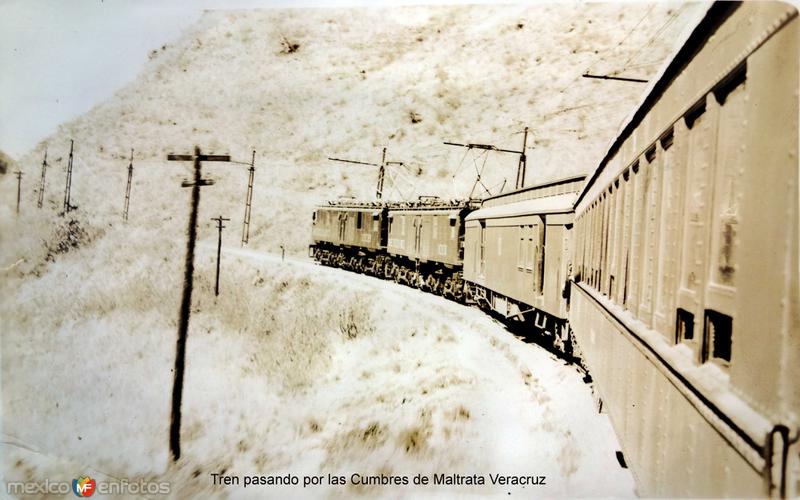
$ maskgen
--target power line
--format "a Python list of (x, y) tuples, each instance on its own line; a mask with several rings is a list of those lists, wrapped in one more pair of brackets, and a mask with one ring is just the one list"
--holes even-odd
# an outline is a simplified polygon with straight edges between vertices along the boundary
[(655, 6), (655, 4), (653, 4), (638, 21), (615, 46), (604, 54), (599, 57), (591, 64), (586, 68), (584, 72), (588, 73), (591, 68), (595, 65), (602, 60), (604, 60), (609, 53), (614, 51), (622, 45), (630, 36), (641, 24), (647, 17), (651, 13)]
[(676, 20), (680, 12), (680, 7), (677, 8), (655, 33), (651, 36), (648, 42), (642, 46), (631, 56), (623, 64), (623, 68), (619, 72), (625, 71), (628, 67), (629, 63), (633, 61), (644, 50), (651, 46), (655, 41), (667, 28), (670, 24)]
[(379, 164), (339, 158), (328, 157), (328, 160), (346, 163), (379, 167), (376, 189), (376, 197), (379, 201), (382, 198), (383, 192), (385, 172), (388, 165), (405, 165), (401, 162), (393, 161), (387, 162), (386, 157), (387, 147), (382, 148), (381, 160)]

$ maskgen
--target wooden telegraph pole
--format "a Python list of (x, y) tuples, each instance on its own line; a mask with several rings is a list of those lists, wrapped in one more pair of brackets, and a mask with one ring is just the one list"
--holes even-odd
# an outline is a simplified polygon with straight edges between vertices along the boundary
[(127, 183), (125, 196), (123, 216), (123, 220), (127, 222), (128, 218), (130, 197), (132, 183), (133, 167), (132, 162), (134, 149), (131, 149), (131, 153), (128, 171)]
[(45, 179), (47, 164), (47, 148), (44, 154), (44, 158), (42, 163), (41, 176), (40, 186), (38, 196), (37, 207), (42, 209), (45, 189)]
[(249, 174), (245, 208), (245, 213), (243, 221), (242, 246), (243, 246), (249, 242), (249, 229), (251, 214), (254, 179), (254, 174), (255, 170), (254, 165), (256, 151), (253, 150), (250, 166), (248, 170)]
[(71, 185), (72, 181), (73, 159), (73, 152), (74, 140), (70, 140), (70, 150), (67, 169), (66, 186), (65, 191), (64, 206), (63, 215), (67, 214), (72, 208), (76, 208), (71, 205)]
[(222, 229), (226, 227), (222, 223), (231, 219), (227, 218), (223, 218), (221, 214), (218, 218), (212, 218), (211, 221), (217, 221), (218, 225), (218, 242), (217, 259), (216, 268), (215, 291), (215, 296), (219, 296), (219, 283), (220, 271), (221, 253), (222, 233)]
[(21, 178), (23, 174), (23, 172), (19, 170), (18, 169), (15, 173), (15, 174), (18, 180), (17, 200), (16, 209), (16, 213), (19, 214), (20, 210), (21, 187)]
[(182, 181), (182, 187), (192, 187), (189, 219), (183, 295), (180, 308), (172, 400), (172, 407), (170, 431), (170, 448), (174, 462), (180, 458), (180, 434), (182, 394), (185, 363), (185, 352), (191, 306), (194, 262), (194, 251), (200, 194), (200, 187), (213, 185), (213, 180), (201, 178), (201, 161), (230, 161), (230, 157), (226, 155), (202, 155), (199, 147), (195, 147), (194, 155), (180, 155), (172, 154), (168, 155), (168, 161), (194, 161), (194, 179)]

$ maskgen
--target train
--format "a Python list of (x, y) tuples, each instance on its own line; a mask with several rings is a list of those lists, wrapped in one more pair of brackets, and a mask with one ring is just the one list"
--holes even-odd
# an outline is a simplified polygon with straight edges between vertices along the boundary
[(590, 174), (536, 184), (480, 200), (441, 200), (432, 196), (408, 203), (338, 201), (318, 206), (313, 217), (311, 256), (322, 263), (393, 280), (478, 306), (524, 326), (547, 347), (579, 361), (590, 372), (598, 409), (608, 414), (641, 495), (681, 497), (797, 497), (800, 493), (800, 288), (798, 213), (800, 209), (799, 141), (800, 35), (796, 8), (780, 2), (716, 2), (707, 6), (672, 58), (665, 63)]

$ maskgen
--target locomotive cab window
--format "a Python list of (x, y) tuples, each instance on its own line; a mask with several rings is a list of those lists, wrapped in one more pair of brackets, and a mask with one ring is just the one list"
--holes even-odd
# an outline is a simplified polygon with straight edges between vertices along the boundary
[(362, 220), (363, 216), (362, 212), (358, 212), (357, 214), (356, 227), (358, 230), (362, 229)]

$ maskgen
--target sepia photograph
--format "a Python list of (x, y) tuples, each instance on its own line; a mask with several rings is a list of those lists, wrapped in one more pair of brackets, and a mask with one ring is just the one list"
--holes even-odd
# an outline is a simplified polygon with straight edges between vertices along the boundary
[(774, 1), (695, 1), (239, 0), (0, 0), (0, 498), (358, 498), (797, 498), (800, 494), (800, 24), (797, 3)]

